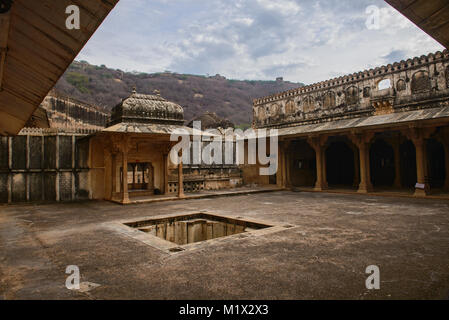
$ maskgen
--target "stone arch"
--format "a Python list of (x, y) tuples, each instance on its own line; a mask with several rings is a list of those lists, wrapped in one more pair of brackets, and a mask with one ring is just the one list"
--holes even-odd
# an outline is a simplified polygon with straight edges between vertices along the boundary
[(401, 143), (400, 148), (400, 167), (401, 183), (402, 187), (408, 188), (414, 191), (417, 180), (416, 157), (416, 150), (414, 145), (411, 140), (406, 140)]
[(406, 84), (405, 80), (401, 79), (400, 78), (397, 82), (397, 83), (396, 87), (398, 92), (405, 91), (406, 89)]
[(426, 92), (430, 91), (431, 88), (430, 79), (428, 72), (424, 71), (417, 71), (412, 77), (411, 87), (412, 89), (412, 93), (419, 93)]
[(346, 103), (348, 105), (353, 105), (358, 103), (359, 101), (359, 91), (357, 87), (353, 86), (352, 86), (348, 88), (347, 88), (345, 93)]
[(336, 107), (336, 95), (333, 91), (329, 91), (325, 93), (323, 97), (323, 107), (324, 109), (328, 109)]
[(314, 149), (304, 140), (300, 140), (296, 141), (293, 141), (288, 151), (288, 164), (290, 176), (289, 179), (291, 184), (296, 187), (313, 187), (316, 182), (316, 155)]
[(371, 88), (369, 87), (365, 87), (363, 90), (363, 96), (364, 98), (368, 98), (371, 97)]
[(303, 110), (305, 113), (310, 112), (315, 110), (315, 100), (312, 96), (308, 96), (303, 99)]
[(379, 90), (383, 90), (388, 89), (392, 87), (392, 83), (390, 79), (389, 78), (385, 78), (377, 82), (377, 89)]
[(439, 141), (435, 139), (429, 139), (426, 143), (428, 171), (428, 175), (429, 183), (431, 188), (444, 188), (445, 179), (447, 174), (445, 166), (445, 152), (443, 144)]
[(341, 186), (352, 187), (354, 182), (355, 170), (355, 161), (354, 151), (351, 147), (349, 142), (344, 139), (330, 137), (328, 146), (325, 151), (326, 169), (326, 175), (329, 186)]
[(372, 184), (376, 187), (381, 186), (388, 187), (393, 185), (395, 177), (395, 171), (394, 150), (392, 146), (383, 139), (379, 138), (374, 141), (370, 148), (370, 162), (371, 180)]

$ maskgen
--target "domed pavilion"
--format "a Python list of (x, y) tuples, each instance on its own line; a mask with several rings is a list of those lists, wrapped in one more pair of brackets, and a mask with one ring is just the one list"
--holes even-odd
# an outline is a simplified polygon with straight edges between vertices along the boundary
[[(147, 197), (151, 195), (165, 195), (171, 193), (177, 193), (180, 198), (184, 196), (183, 186), (182, 163), (178, 165), (178, 184), (168, 187), (168, 175), (169, 167), (174, 165), (168, 159), (169, 152), (176, 142), (170, 141), (170, 135), (177, 130), (182, 129), (192, 135), (192, 128), (184, 127), (184, 114), (182, 106), (162, 98), (158, 90), (153, 95), (141, 94), (134, 90), (130, 96), (113, 108), (110, 122), (108, 127), (94, 135), (90, 139), (90, 153), (91, 181), (95, 181), (92, 188), (93, 198), (101, 198), (122, 203), (130, 203), (130, 197)], [(126, 168), (124, 176), (122, 168)]]

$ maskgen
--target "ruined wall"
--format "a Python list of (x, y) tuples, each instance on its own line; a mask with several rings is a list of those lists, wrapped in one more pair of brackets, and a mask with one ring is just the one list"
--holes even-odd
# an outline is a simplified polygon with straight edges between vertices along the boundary
[(50, 127), (63, 129), (67, 130), (84, 128), (85, 129), (103, 129), (109, 121), (110, 115), (99, 110), (99, 107), (97, 107), (80, 102), (70, 98), (58, 95), (53, 92), (45, 98), (41, 105), (47, 112), (50, 124)]
[[(364, 71), (288, 91), (263, 98), (254, 100), (253, 111), (253, 127), (276, 127), (314, 123), (397, 112), (423, 108), (437, 107), (449, 99), (449, 51), (441, 52), (403, 61), (374, 69)], [(383, 85), (389, 81), (391, 87), (383, 89)], [(391, 104), (380, 103), (379, 102), (389, 100)]]
[(13, 203), (47, 201), (67, 201), (89, 199), (88, 159), (89, 147), (88, 142), (84, 139), (85, 135), (60, 133), (50, 129), (30, 129), (22, 131), (20, 135), (9, 137), (0, 137), (0, 203)]

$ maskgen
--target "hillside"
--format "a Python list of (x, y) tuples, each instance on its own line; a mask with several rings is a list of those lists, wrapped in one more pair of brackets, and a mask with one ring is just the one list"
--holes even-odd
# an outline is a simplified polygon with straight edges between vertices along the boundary
[(252, 99), (291, 89), (301, 86), (302, 84), (280, 81), (249, 81), (229, 80), (218, 75), (211, 77), (170, 73), (170, 72), (151, 74), (132, 72), (110, 69), (104, 66), (97, 66), (91, 65), (86, 62), (80, 62), (74, 61), (56, 85), (55, 90), (61, 94), (70, 96), (78, 100), (101, 106), (109, 110), (130, 94), (134, 86), (138, 92), (150, 94), (156, 89), (160, 90), (163, 97), (179, 104), (184, 108), (186, 122), (207, 112), (215, 112), (219, 117), (226, 118), (239, 125), (252, 123)]

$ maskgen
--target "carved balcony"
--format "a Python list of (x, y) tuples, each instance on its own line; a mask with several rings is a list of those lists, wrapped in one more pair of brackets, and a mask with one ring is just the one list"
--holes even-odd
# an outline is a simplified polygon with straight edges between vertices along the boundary
[(396, 97), (396, 94), (393, 88), (390, 88), (381, 90), (373, 91), (372, 93), (371, 100), (371, 104), (375, 110), (375, 115), (382, 115), (387, 114), (394, 113), (394, 109), (393, 108)]

